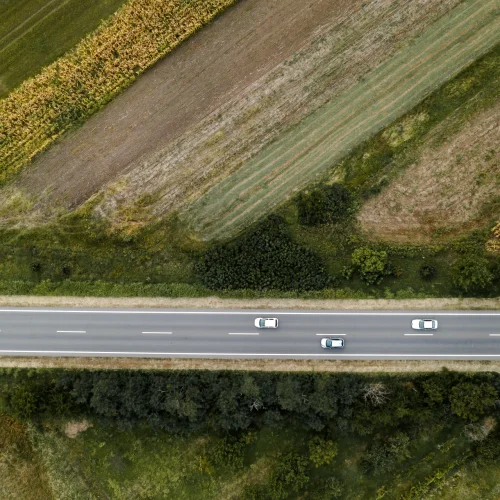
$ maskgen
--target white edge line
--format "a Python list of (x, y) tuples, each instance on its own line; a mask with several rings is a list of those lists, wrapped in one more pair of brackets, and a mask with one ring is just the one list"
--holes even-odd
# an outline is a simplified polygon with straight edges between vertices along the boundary
[(406, 333), (403, 335), (408, 336), (432, 336), (435, 334), (431, 333)]
[(165, 334), (169, 335), (167, 334), (172, 334), (172, 332), (163, 332), (145, 331), (147, 332), (142, 332), (142, 334)]
[(245, 356), (285, 356), (292, 357), (297, 356), (304, 357), (413, 357), (418, 358), (433, 357), (437, 358), (454, 357), (471, 358), (478, 357), (493, 358), (500, 357), (500, 354), (384, 354), (380, 353), (370, 354), (346, 354), (334, 353), (325, 354), (305, 353), (292, 354), (270, 353), (200, 353), (178, 352), (138, 352), (116, 351), (52, 351), (30, 350), (0, 350), (0, 354), (4, 353), (9, 354), (15, 353), (28, 354), (73, 354), (78, 355), (82, 354), (95, 355), (115, 355), (158, 356), (172, 356), (176, 355), (183, 356), (230, 356), (234, 357)]
[(86, 333), (86, 331), (56, 331), (56, 333)]
[[(339, 315), (356, 316), (411, 316), (422, 315), (417, 311), (416, 313), (410, 312), (373, 312), (298, 312), (281, 312), (277, 311), (259, 312), (257, 309), (252, 312), (247, 312), (237, 311), (233, 312), (227, 311), (149, 311), (111, 310), (79, 310), (27, 309), (0, 309), (0, 313), (6, 312), (23, 313), (57, 313), (80, 314), (162, 314), (183, 314), (187, 315), (192, 314), (221, 315), (273, 315), (315, 315), (320, 316), (324, 315), (329, 316)], [(500, 316), (500, 313), (445, 313), (437, 311), (429, 313), (438, 316)]]
[(260, 333), (259, 332), (245, 333), (241, 333), (238, 332), (234, 333), (228, 333), (228, 335), (260, 335)]

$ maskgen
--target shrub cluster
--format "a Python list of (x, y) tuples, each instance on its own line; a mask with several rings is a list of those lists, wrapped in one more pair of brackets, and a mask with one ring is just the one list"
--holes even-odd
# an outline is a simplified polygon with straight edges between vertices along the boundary
[(355, 250), (352, 255), (352, 265), (359, 270), (362, 279), (369, 285), (379, 284), (383, 277), (385, 275), (393, 272), (392, 268), (388, 269), (387, 252), (374, 250), (366, 247), (362, 247)]
[(326, 185), (316, 188), (309, 192), (303, 192), (298, 195), (297, 200), (297, 204), (300, 224), (314, 226), (331, 222), (335, 222), (343, 219), (349, 214), (352, 203), (350, 191), (341, 184), (335, 184), (331, 185)]
[(320, 258), (311, 251), (293, 242), (287, 231), (286, 225), (280, 217), (272, 215), (252, 231), (239, 238), (233, 243), (210, 249), (206, 252), (196, 267), (199, 278), (203, 285), (212, 290), (252, 289), (257, 290), (275, 289), (284, 291), (293, 290), (307, 291), (323, 289), (328, 283), (328, 278)]
[(452, 268), (452, 277), (454, 285), (460, 290), (466, 292), (477, 292), (489, 286), (492, 282), (494, 276), (490, 269), (488, 260), (484, 258), (471, 255), (465, 255), (457, 260), (457, 261)]
[(136, 77), (236, 0), (131, 0), (92, 34), (81, 41), (76, 48), (25, 82), (0, 103), (0, 183), (10, 178), (39, 152), (44, 149), (80, 121), (87, 118), (134, 81)]

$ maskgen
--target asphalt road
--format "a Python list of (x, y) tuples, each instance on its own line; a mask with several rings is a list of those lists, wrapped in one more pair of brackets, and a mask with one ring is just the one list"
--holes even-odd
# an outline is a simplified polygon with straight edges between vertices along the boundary
[[(105, 356), (246, 358), (268, 357), (282, 358), (403, 359), (500, 359), (500, 311), (414, 311), (254, 311), (220, 310), (204, 311), (196, 310), (42, 309), (0, 308), (0, 356), (30, 355), (37, 356)], [(410, 322), (414, 318), (438, 319), (439, 329), (421, 336), (411, 329)], [(328, 351), (319, 347), (322, 336), (344, 337), (345, 349)], [(279, 317), (279, 329), (258, 329), (253, 326), (255, 317)]]

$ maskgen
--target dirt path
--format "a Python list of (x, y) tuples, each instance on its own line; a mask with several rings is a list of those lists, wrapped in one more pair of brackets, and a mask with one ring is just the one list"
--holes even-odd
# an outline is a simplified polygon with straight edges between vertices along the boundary
[(433, 90), (455, 75), (472, 61), (489, 50), (500, 41), (500, 19), (497, 0), (469, 0), (461, 4), (422, 33), (420, 37), (377, 68), (364, 80), (347, 91), (338, 99), (328, 104), (302, 122), (213, 188), (193, 204), (185, 216), (193, 228), (208, 239), (221, 239), (233, 235), (270, 211), (283, 201), (321, 175), (351, 149), (417, 104)]
[(221, 17), (201, 31), (156, 65), (120, 96), (78, 130), (66, 137), (38, 159), (16, 184), (32, 194), (44, 194), (47, 203), (73, 207), (79, 205), (109, 182), (134, 167), (142, 156), (149, 155), (162, 148), (226, 101), (236, 96), (250, 84), (299, 49), (312, 32), (324, 23), (343, 17), (348, 11), (360, 8), (361, 0), (346, 2), (342, 0), (281, 0), (275, 3), (264, 0), (241, 0)]

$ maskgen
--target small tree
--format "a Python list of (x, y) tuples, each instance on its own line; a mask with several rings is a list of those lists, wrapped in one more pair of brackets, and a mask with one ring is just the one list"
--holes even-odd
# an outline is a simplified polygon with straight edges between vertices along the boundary
[(322, 186), (311, 191), (300, 193), (297, 199), (297, 203), (300, 223), (304, 225), (314, 226), (331, 222), (335, 222), (341, 220), (347, 216), (351, 207), (351, 196), (349, 191), (341, 184), (334, 184), (330, 186)]
[(367, 451), (362, 459), (361, 464), (365, 472), (372, 472), (376, 474), (383, 472), (390, 472), (395, 468), (396, 464), (410, 457), (409, 447), (410, 441), (409, 437), (404, 432), (397, 432), (395, 435), (382, 442), (378, 441), (373, 444)]
[(309, 457), (312, 463), (317, 467), (324, 465), (330, 464), (336, 455), (338, 451), (337, 446), (333, 441), (324, 439), (318, 436), (312, 438), (309, 442)]
[(272, 498), (278, 500), (288, 498), (291, 492), (298, 492), (308, 483), (309, 479), (306, 473), (307, 469), (307, 459), (295, 453), (288, 453), (279, 457), (281, 458), (278, 466), (271, 478), (271, 492)]
[(420, 277), (425, 280), (429, 280), (435, 277), (436, 272), (436, 268), (431, 265), (425, 264), (420, 267), (419, 272)]
[(480, 384), (468, 382), (464, 382), (459, 384), (452, 388), (450, 398), (452, 412), (460, 417), (470, 421), (476, 421), (485, 413), (487, 409), (494, 405), (498, 395), (494, 387), (485, 382)]
[(390, 391), (384, 384), (380, 382), (368, 384), (363, 390), (364, 400), (374, 406), (379, 406), (383, 404), (387, 401)]
[(25, 386), (19, 386), (13, 390), (9, 398), (9, 406), (12, 414), (22, 419), (29, 419), (34, 414), (38, 407), (38, 399), (36, 394)]
[(366, 247), (362, 247), (355, 250), (352, 255), (352, 262), (353, 266), (359, 269), (362, 278), (366, 283), (371, 285), (380, 283), (385, 273), (387, 262), (387, 253), (384, 251), (377, 251)]
[(480, 258), (469, 255), (458, 260), (452, 269), (452, 277), (454, 285), (462, 291), (469, 292), (478, 291), (485, 288), (490, 285), (493, 279), (493, 275), (490, 270), (488, 261), (484, 258)]

